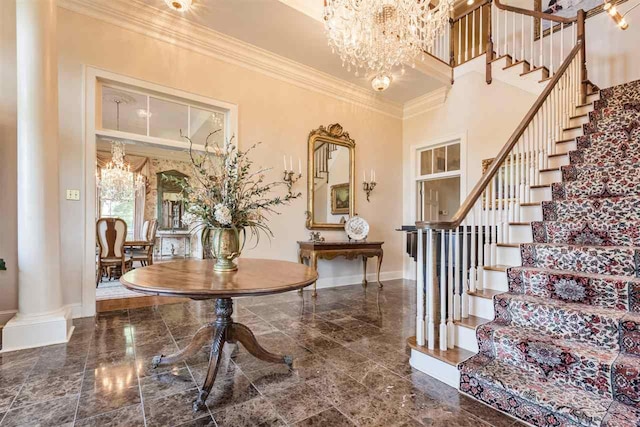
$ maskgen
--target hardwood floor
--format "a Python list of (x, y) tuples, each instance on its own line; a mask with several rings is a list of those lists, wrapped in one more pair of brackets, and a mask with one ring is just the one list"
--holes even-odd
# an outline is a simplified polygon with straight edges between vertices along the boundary
[(98, 313), (128, 309), (147, 307), (158, 305), (171, 304), (184, 302), (188, 302), (190, 299), (184, 298), (157, 296), (147, 296), (143, 297), (113, 299), (108, 300), (96, 301), (96, 309)]

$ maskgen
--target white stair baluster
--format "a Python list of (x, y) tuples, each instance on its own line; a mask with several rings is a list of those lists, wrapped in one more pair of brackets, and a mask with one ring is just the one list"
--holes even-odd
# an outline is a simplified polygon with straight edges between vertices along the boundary
[(469, 318), (469, 297), (468, 293), (469, 287), (469, 281), (468, 254), (469, 246), (468, 248), (469, 240), (468, 225), (466, 219), (462, 226), (462, 256), (461, 293), (461, 314), (462, 318)]
[(453, 301), (454, 289), (454, 262), (453, 258), (454, 248), (454, 239), (453, 230), (448, 230), (449, 238), (448, 261), (447, 299), (448, 303), (447, 318), (448, 340), (448, 347), (453, 349), (455, 342), (455, 325), (453, 321), (454, 305)]
[(423, 242), (424, 234), (422, 229), (418, 227), (417, 234), (417, 285), (416, 306), (417, 304), (416, 313), (416, 341), (417, 345), (424, 346), (425, 344), (425, 282), (424, 277), (425, 255)]
[(461, 319), (461, 285), (460, 270), (461, 266), (460, 259), (461, 253), (459, 233), (459, 227), (455, 229), (454, 236), (455, 241), (454, 272), (454, 295), (453, 299), (454, 303), (454, 314), (453, 318), (455, 322)]
[(441, 313), (440, 317), (439, 338), (439, 347), (441, 351), (446, 351), (448, 347), (446, 318), (447, 306), (446, 302), (447, 296), (446, 265), (446, 244), (445, 231), (441, 229), (440, 234), (440, 277), (440, 309)]

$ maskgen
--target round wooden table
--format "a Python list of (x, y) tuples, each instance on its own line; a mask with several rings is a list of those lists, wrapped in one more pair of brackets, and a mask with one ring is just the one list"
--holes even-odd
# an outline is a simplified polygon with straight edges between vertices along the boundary
[(311, 268), (291, 262), (261, 259), (238, 259), (238, 271), (221, 273), (213, 270), (214, 260), (185, 260), (156, 264), (130, 271), (120, 278), (121, 283), (129, 289), (146, 294), (180, 297), (186, 297), (197, 300), (216, 299), (215, 308), (216, 320), (201, 327), (196, 333), (187, 347), (171, 355), (158, 355), (153, 358), (153, 368), (180, 362), (192, 356), (200, 350), (207, 340), (212, 341), (208, 371), (203, 385), (193, 406), (194, 411), (205, 409), (205, 402), (213, 386), (221, 359), (224, 343), (241, 343), (253, 356), (266, 361), (291, 365), (293, 361), (291, 356), (273, 354), (261, 347), (248, 327), (232, 320), (233, 306), (233, 298), (243, 296), (259, 296), (301, 289), (315, 282), (319, 275)]

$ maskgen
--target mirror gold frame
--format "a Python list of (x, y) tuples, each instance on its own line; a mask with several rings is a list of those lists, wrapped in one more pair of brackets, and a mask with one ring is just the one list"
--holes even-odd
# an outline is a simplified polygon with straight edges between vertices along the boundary
[(321, 126), (317, 129), (310, 132), (308, 139), (308, 157), (307, 161), (308, 185), (308, 206), (306, 224), (307, 229), (315, 230), (318, 229), (343, 229), (345, 224), (339, 223), (319, 223), (314, 221), (314, 178), (315, 174), (314, 165), (314, 154), (315, 144), (318, 140), (327, 142), (345, 147), (349, 149), (349, 206), (348, 213), (349, 217), (354, 216), (355, 210), (356, 189), (355, 184), (355, 142), (343, 128), (340, 124), (336, 123), (326, 127)]

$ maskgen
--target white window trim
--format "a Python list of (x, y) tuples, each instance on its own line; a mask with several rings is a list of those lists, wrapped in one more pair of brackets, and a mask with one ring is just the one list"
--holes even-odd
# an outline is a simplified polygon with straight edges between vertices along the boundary
[[(460, 203), (462, 204), (467, 195), (466, 187), (467, 155), (467, 135), (466, 131), (462, 133), (453, 134), (442, 137), (419, 144), (415, 144), (410, 147), (410, 164), (412, 165), (411, 174), (411, 196), (409, 201), (410, 223), (414, 224), (417, 219), (417, 183), (420, 181), (460, 176)], [(458, 140), (460, 144), (460, 170), (427, 175), (419, 175), (419, 153), (426, 149), (431, 149), (457, 142)]]
[[(95, 259), (95, 224), (96, 208), (95, 204), (96, 142), (97, 137), (101, 136), (139, 141), (165, 148), (188, 148), (188, 142), (175, 141), (141, 135), (132, 138), (130, 133), (105, 130), (101, 130), (98, 122), (101, 115), (101, 85), (118, 86), (128, 90), (138, 88), (144, 94), (150, 94), (143, 91), (154, 92), (153, 97), (165, 95), (167, 99), (175, 102), (181, 99), (203, 107), (227, 112), (226, 116), (228, 135), (238, 139), (238, 105), (167, 87), (146, 81), (137, 79), (89, 66), (84, 66), (84, 83), (83, 92), (85, 103), (83, 116), (84, 140), (82, 146), (84, 153), (84, 186), (83, 190), (84, 198), (84, 228), (79, 240), (84, 243), (82, 268), (81, 299), (83, 317), (94, 316), (96, 312)], [(193, 146), (197, 149), (203, 149), (203, 145)]]

